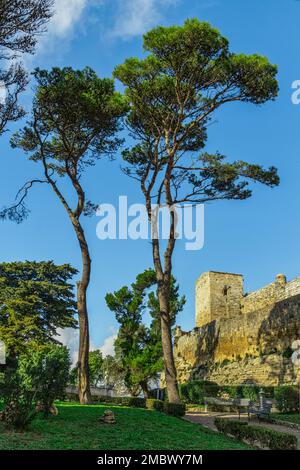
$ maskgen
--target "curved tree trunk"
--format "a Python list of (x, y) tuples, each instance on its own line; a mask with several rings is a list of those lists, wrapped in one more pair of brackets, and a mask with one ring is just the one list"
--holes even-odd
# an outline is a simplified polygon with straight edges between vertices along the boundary
[(170, 312), (169, 304), (170, 292), (170, 282), (172, 274), (172, 254), (175, 244), (175, 238), (173, 235), (175, 231), (175, 220), (173, 214), (171, 218), (172, 222), (170, 231), (171, 235), (167, 247), (164, 253), (164, 269), (163, 271), (161, 259), (157, 220), (157, 212), (153, 213), (150, 206), (151, 202), (148, 202), (148, 212), (150, 216), (152, 231), (152, 241), (153, 259), (156, 275), (158, 287), (158, 296), (160, 312), (161, 328), (161, 335), (163, 355), (165, 377), (167, 388), (169, 402), (174, 403), (181, 403), (178, 387), (177, 376), (173, 352)]
[(168, 397), (168, 401), (172, 403), (181, 403), (180, 399), (178, 387), (177, 377), (177, 373), (174, 360), (172, 338), (169, 311), (169, 305), (168, 294), (164, 288), (160, 287), (158, 289), (159, 304), (160, 306), (161, 330), (162, 344), (164, 364), (165, 378), (167, 387)]
[(79, 400), (81, 404), (88, 404), (92, 402), (91, 398), (89, 372), (89, 326), (87, 306), (87, 290), (90, 282), (91, 262), (88, 247), (83, 230), (78, 220), (74, 220), (73, 223), (77, 236), (81, 251), (83, 267), (82, 268), (82, 275), (81, 280), (77, 282), (77, 303), (79, 322), (79, 340), (78, 363), (78, 388)]

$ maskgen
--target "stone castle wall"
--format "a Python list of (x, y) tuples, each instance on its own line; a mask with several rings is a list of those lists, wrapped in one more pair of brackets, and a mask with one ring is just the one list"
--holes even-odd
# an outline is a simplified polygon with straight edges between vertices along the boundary
[[(179, 382), (184, 382), (191, 379), (204, 378), (215, 381), (221, 384), (241, 384), (247, 382), (257, 383), (261, 385), (269, 385), (300, 382), (300, 366), (295, 366), (286, 355), (294, 340), (300, 339), (300, 278), (287, 283), (284, 276), (278, 275), (275, 282), (255, 292), (240, 296), (238, 309), (237, 298), (241, 292), (241, 285), (242, 276), (232, 277), (224, 276), (222, 282), (222, 273), (214, 273), (218, 276), (201, 276), (196, 286), (196, 307), (196, 318), (198, 326), (190, 332), (184, 332), (177, 327), (174, 345), (174, 352)], [(231, 292), (232, 297), (228, 298), (229, 289), (227, 293), (227, 298), (223, 299), (224, 291), (224, 286), (230, 287), (230, 283), (235, 284)], [(199, 303), (207, 291), (209, 301), (205, 306), (205, 310)], [(226, 302), (234, 306), (233, 310), (224, 309)], [(218, 298), (216, 302), (211, 301), (214, 295)]]

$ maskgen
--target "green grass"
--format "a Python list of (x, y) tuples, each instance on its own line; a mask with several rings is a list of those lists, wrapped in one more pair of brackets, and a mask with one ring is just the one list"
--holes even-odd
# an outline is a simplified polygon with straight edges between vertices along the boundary
[(275, 413), (270, 416), (273, 418), (298, 424), (300, 425), (300, 413)]
[[(6, 432), (0, 425), (0, 450), (8, 449), (12, 450), (23, 449), (40, 449), (57, 450), (61, 449), (94, 450), (128, 450), (132, 449), (143, 450), (203, 450), (249, 449), (244, 444), (208, 430), (197, 424), (193, 424), (178, 418), (172, 417), (160, 412), (150, 410), (102, 405), (83, 406), (69, 403), (60, 403), (59, 408), (59, 415), (55, 417), (51, 416), (47, 421), (40, 417), (35, 419), (27, 432), (21, 433)], [(98, 421), (104, 410), (109, 408), (114, 411), (117, 423), (113, 425), (104, 424)]]

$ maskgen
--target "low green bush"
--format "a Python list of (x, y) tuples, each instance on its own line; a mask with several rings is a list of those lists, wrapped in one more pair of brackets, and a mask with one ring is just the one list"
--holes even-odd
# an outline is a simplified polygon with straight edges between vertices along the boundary
[(213, 382), (202, 380), (196, 380), (198, 381), (193, 381), (181, 384), (179, 384), (179, 392), (181, 400), (185, 403), (204, 404), (204, 396), (217, 396), (219, 390), (219, 386)]
[(164, 402), (163, 410), (166, 414), (178, 417), (181, 417), (185, 415), (186, 408), (185, 404), (178, 404), (174, 403)]
[(17, 358), (8, 358), (7, 367), (5, 371), (4, 380), (0, 388), (0, 399), (3, 400), (3, 410), (1, 413), (0, 418), (6, 428), (18, 431), (25, 431), (38, 412), (42, 411), (45, 418), (49, 415), (51, 407), (55, 399), (65, 399), (65, 389), (68, 382), (70, 363), (69, 353), (65, 347), (54, 345), (50, 345), (40, 350), (35, 350), (27, 354), (22, 354)]
[(150, 399), (146, 399), (146, 408), (149, 409), (160, 411), (163, 411), (164, 407), (164, 403), (162, 400), (149, 398)]
[(140, 408), (145, 408), (146, 404), (146, 400), (144, 398), (136, 397), (121, 397), (121, 402), (123, 406), (133, 407)]
[(232, 421), (227, 419), (215, 418), (215, 424), (218, 430), (224, 434), (235, 437), (239, 440), (246, 441), (251, 445), (274, 450), (293, 450), (297, 449), (297, 438), (293, 435), (276, 431), (259, 426), (251, 425), (244, 421)]
[(295, 412), (299, 411), (299, 392), (298, 387), (294, 386), (279, 386), (274, 388), (274, 395), (276, 403), (276, 406), (280, 412), (287, 413)]

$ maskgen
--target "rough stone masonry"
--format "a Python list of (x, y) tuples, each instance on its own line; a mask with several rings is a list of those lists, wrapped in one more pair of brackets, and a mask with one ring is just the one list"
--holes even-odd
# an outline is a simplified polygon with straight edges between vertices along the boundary
[(300, 340), (300, 277), (287, 283), (285, 275), (279, 274), (274, 282), (255, 292), (244, 294), (242, 275), (238, 274), (215, 272), (211, 271), (202, 274), (196, 282), (196, 326), (191, 332), (183, 332), (180, 327), (176, 328), (174, 344), (174, 355), (180, 383), (195, 379), (208, 379), (224, 385), (240, 385), (249, 383), (268, 386), (269, 385), (295, 384), (300, 382), (300, 365), (293, 362), (291, 357), (293, 341)]

